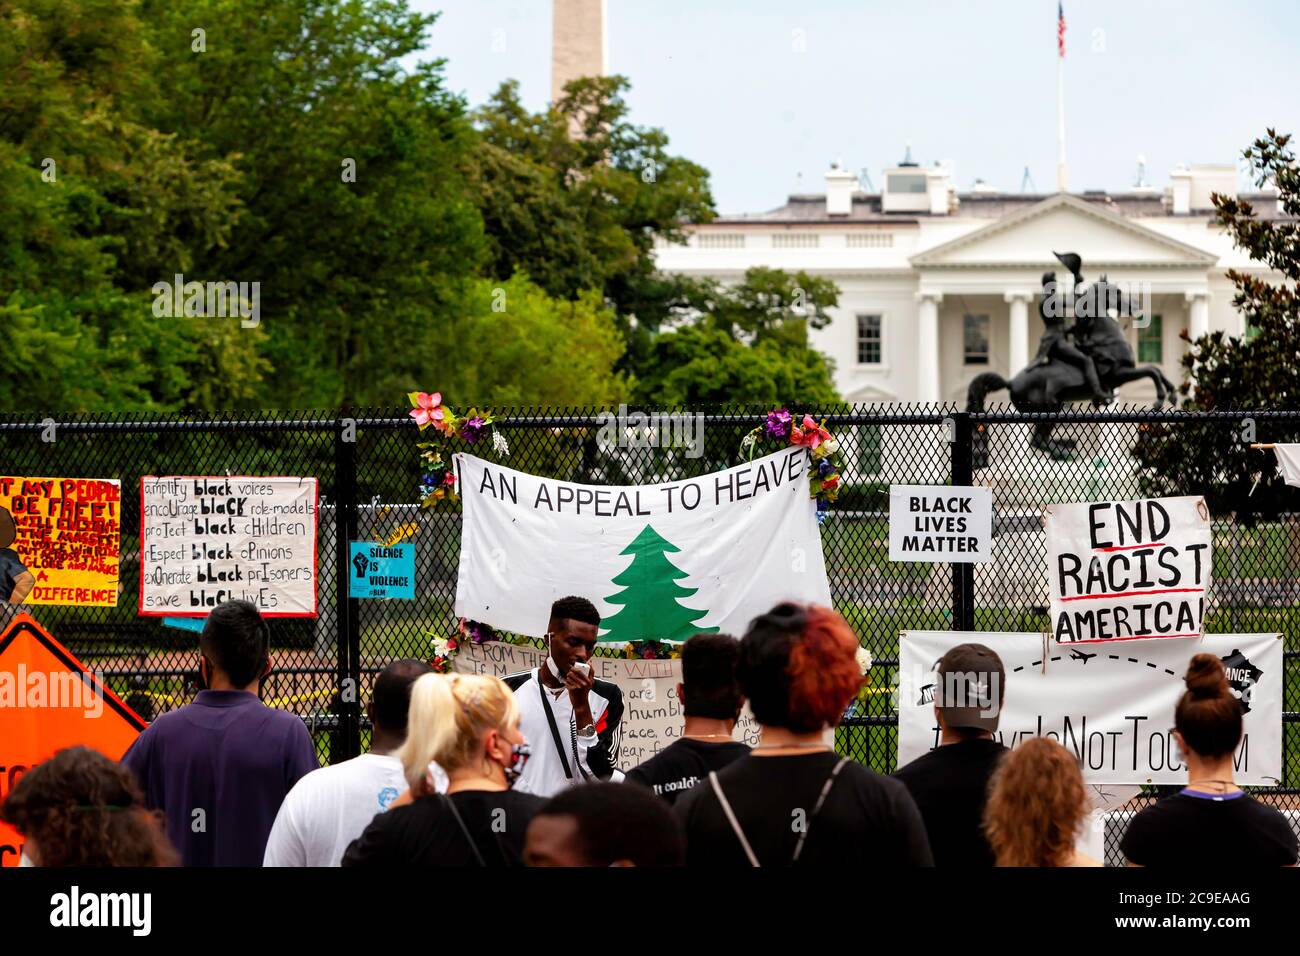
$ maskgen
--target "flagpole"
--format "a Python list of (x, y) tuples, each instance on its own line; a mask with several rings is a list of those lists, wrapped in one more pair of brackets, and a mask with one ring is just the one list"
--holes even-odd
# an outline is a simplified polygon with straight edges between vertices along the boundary
[(1059, 192), (1066, 192), (1068, 188), (1065, 139), (1065, 122), (1064, 113), (1065, 109), (1064, 88), (1064, 56), (1058, 56), (1058, 153), (1057, 176), (1057, 188)]

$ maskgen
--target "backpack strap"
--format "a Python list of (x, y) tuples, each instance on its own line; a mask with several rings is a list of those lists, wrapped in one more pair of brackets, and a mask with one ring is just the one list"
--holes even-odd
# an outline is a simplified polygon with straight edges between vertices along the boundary
[(752, 867), (757, 867), (761, 866), (734, 813), (732, 808), (723, 791), (715, 771), (710, 771), (708, 775), (710, 783), (728, 821), (736, 835)]

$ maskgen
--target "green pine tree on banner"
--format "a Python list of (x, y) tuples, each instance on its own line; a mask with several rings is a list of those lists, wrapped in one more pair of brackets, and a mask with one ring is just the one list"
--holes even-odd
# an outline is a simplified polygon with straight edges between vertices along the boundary
[(679, 601), (696, 593), (698, 589), (683, 587), (675, 582), (688, 576), (668, 559), (667, 554), (681, 550), (658, 534), (649, 524), (620, 554), (632, 556), (632, 562), (611, 582), (624, 588), (604, 600), (622, 607), (601, 624), (608, 630), (597, 639), (605, 643), (623, 643), (645, 640), (683, 641), (695, 634), (718, 632), (718, 627), (700, 627), (695, 624), (708, 612), (685, 607)]

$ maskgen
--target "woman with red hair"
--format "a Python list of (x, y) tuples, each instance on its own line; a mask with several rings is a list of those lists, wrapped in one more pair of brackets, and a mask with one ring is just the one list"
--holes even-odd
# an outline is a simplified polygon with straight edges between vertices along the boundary
[(678, 801), (675, 808), (687, 835), (687, 864), (696, 866), (881, 865), (886, 867), (932, 865), (930, 850), (921, 816), (904, 786), (834, 752), (826, 739), (860, 689), (863, 677), (856, 658), (859, 642), (844, 620), (831, 609), (785, 603), (754, 620), (742, 641), (737, 671), (741, 688), (762, 730), (761, 742), (749, 754), (712, 773)]
[(985, 812), (985, 830), (998, 866), (1033, 867), (1061, 867), (1100, 866), (1097, 861), (1077, 851), (1076, 842), (1090, 811), (1090, 803), (1078, 761), (1070, 751), (1050, 737), (1036, 737), (1024, 742), (1002, 758), (992, 780)]

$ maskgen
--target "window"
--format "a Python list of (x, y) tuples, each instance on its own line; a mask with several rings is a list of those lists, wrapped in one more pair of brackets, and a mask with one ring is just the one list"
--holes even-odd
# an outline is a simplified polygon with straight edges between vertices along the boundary
[(878, 365), (882, 363), (882, 319), (881, 315), (857, 315), (857, 354), (859, 364)]
[(927, 176), (923, 174), (889, 174), (886, 178), (886, 191), (892, 193), (927, 193)]
[(696, 234), (698, 248), (721, 249), (736, 249), (745, 247), (745, 234), (734, 234), (701, 232)]
[(1161, 363), (1163, 359), (1162, 328), (1162, 316), (1157, 314), (1151, 316), (1150, 321), (1146, 326), (1137, 328), (1138, 362), (1143, 363)]
[(989, 317), (985, 315), (978, 315), (966, 314), (964, 318), (964, 363), (968, 365), (987, 365), (989, 361)]
[(819, 248), (819, 235), (803, 233), (778, 233), (771, 237), (772, 248)]
[(893, 233), (874, 231), (862, 233), (850, 233), (846, 235), (846, 247), (851, 248), (893, 248)]
[(878, 475), (881, 469), (881, 426), (877, 425), (860, 426), (858, 430), (857, 453), (857, 459), (859, 474), (863, 476)]

